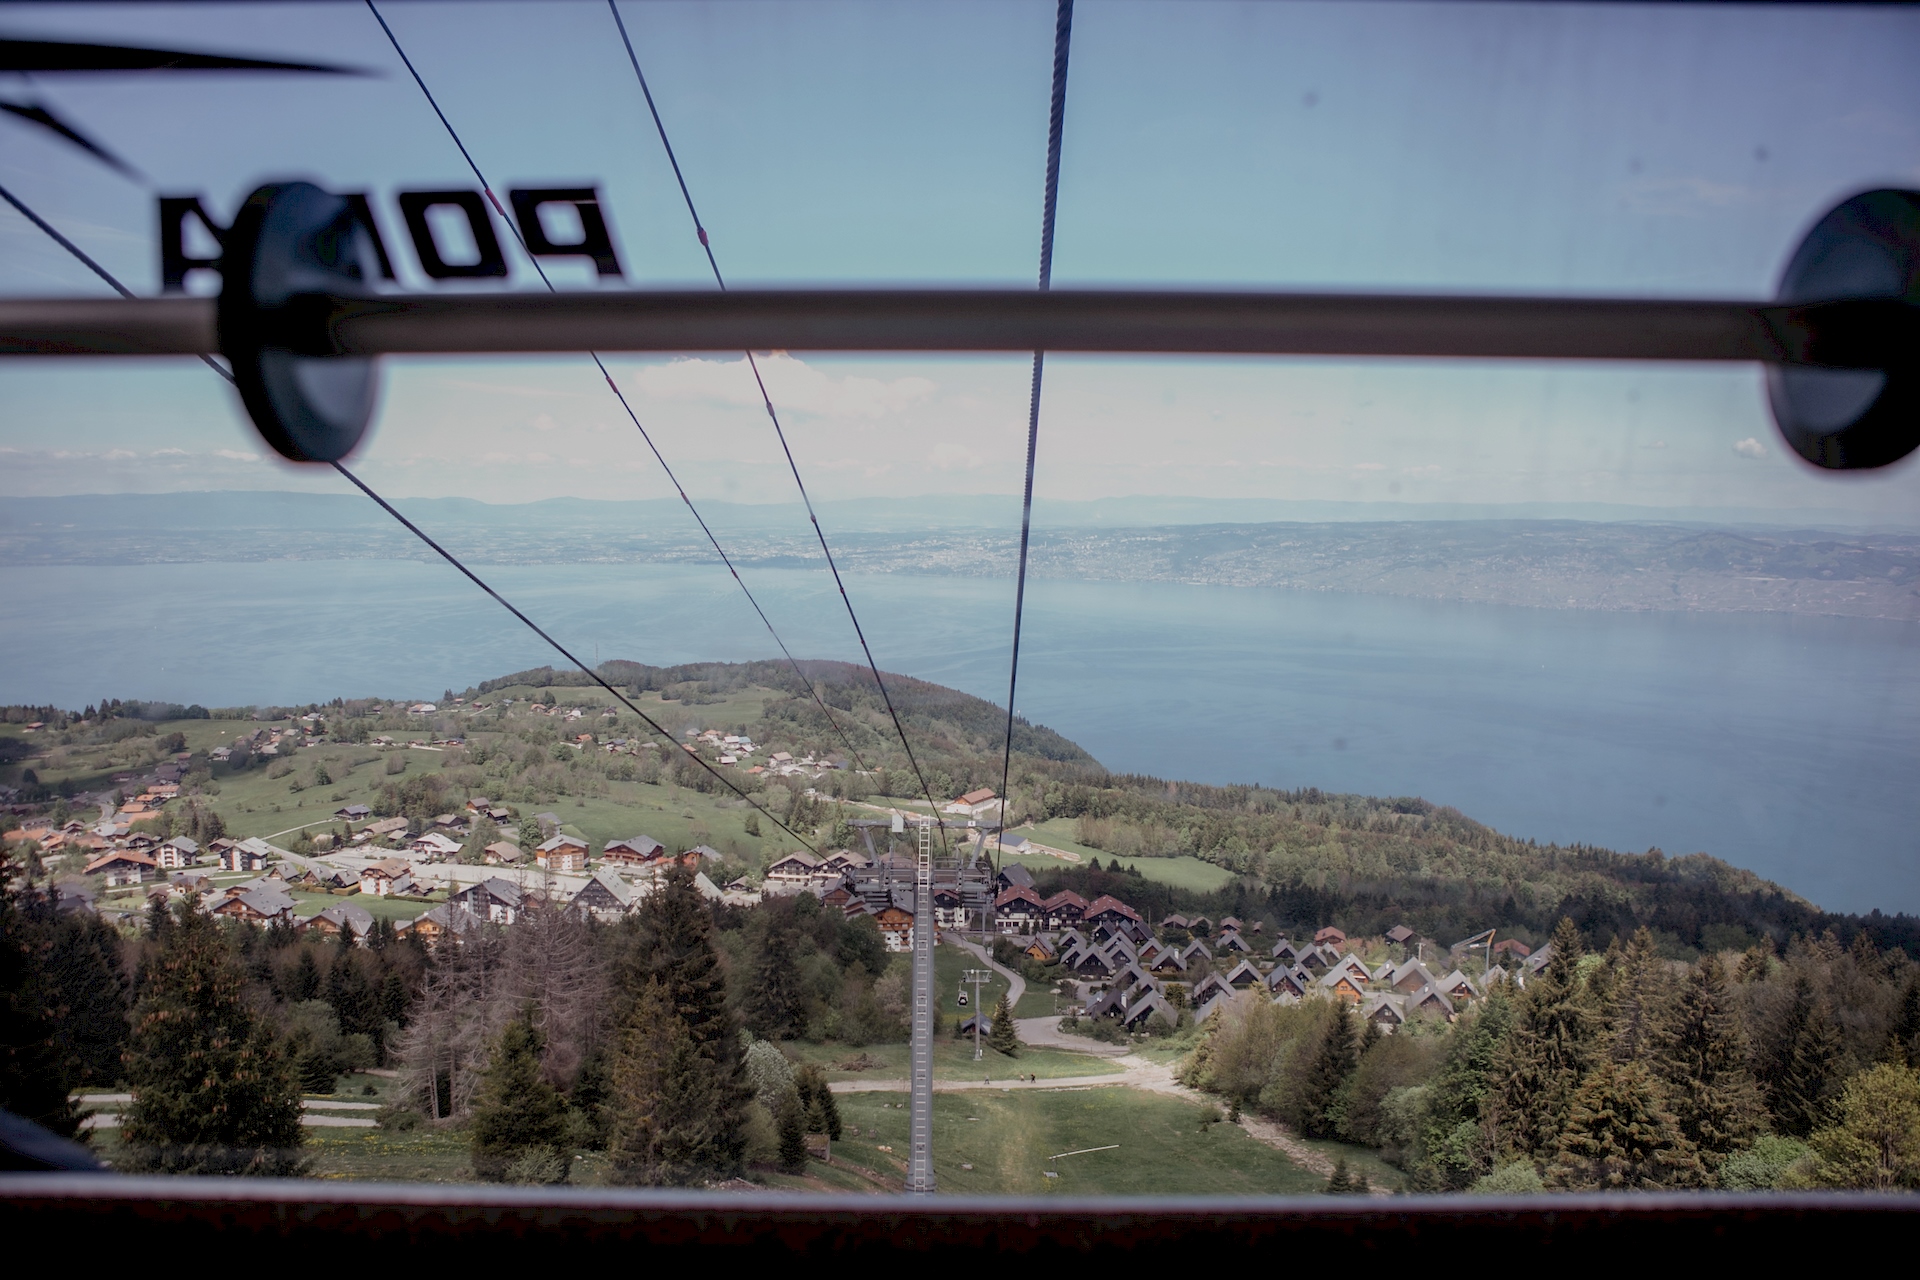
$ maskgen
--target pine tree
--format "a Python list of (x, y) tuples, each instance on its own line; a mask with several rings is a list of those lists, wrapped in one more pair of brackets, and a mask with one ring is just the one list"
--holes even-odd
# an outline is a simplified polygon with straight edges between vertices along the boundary
[(1334, 1137), (1338, 1132), (1341, 1109), (1339, 1103), (1341, 1088), (1357, 1066), (1358, 1056), (1355, 1020), (1348, 1006), (1341, 1004), (1334, 1009), (1302, 1078), (1297, 1102), (1299, 1122), (1304, 1131), (1315, 1137)]
[(1493, 1067), (1517, 1021), (1514, 1004), (1504, 986), (1496, 987), (1484, 1003), (1452, 1037), (1429, 1092), (1426, 1119), (1418, 1138), (1418, 1158), (1413, 1172), (1415, 1185), (1423, 1190), (1462, 1190), (1491, 1167), (1485, 1110), (1490, 1102), (1498, 1107)]
[(1680, 1132), (1675, 1118), (1662, 1107), (1657, 1087), (1643, 1065), (1606, 1061), (1597, 1066), (1575, 1093), (1569, 1115), (1559, 1135), (1556, 1155), (1546, 1174), (1550, 1186), (1612, 1190), (1699, 1186), (1708, 1178), (1690, 1143)]
[(1762, 1040), (1756, 1066), (1777, 1131), (1804, 1139), (1818, 1126), (1824, 1115), (1823, 1105), (1834, 1084), (1841, 1047), (1836, 1029), (1815, 997), (1810, 979), (1803, 972), (1796, 976), (1791, 993)]
[(1008, 991), (1003, 989), (993, 1012), (991, 1029), (986, 1042), (989, 1047), (1008, 1057), (1016, 1057), (1020, 1055), (1021, 1046), (1012, 1009), (1008, 999)]
[(1578, 929), (1564, 917), (1553, 935), (1551, 960), (1526, 988), (1519, 1002), (1515, 1028), (1492, 1066), (1498, 1084), (1499, 1143), (1506, 1151), (1546, 1159), (1553, 1155), (1576, 1090), (1598, 1053), (1599, 1021), (1580, 982), (1578, 970), (1582, 952)]
[(185, 909), (176, 918), (166, 945), (147, 967), (124, 1063), (134, 1100), (125, 1117), (123, 1167), (198, 1173), (284, 1174), (296, 1171), (303, 1136), (299, 1092), (290, 1065), (269, 1027), (259, 1020), (245, 998), (245, 971), (212, 917)]
[(806, 1063), (798, 1067), (794, 1074), (796, 1086), (807, 1109), (809, 1132), (825, 1133), (831, 1140), (839, 1141), (843, 1132), (843, 1122), (835, 1099), (823, 1072), (816, 1064)]
[(560, 1158), (552, 1162), (562, 1171), (567, 1167), (564, 1140), (566, 1125), (565, 1102), (541, 1074), (540, 1057), (545, 1044), (538, 1030), (533, 1026), (530, 1011), (507, 1025), (493, 1050), (475, 1102), (470, 1133), (471, 1158), (475, 1172), (486, 1181), (502, 1181), (513, 1164), (527, 1156), (547, 1153)]
[(311, 947), (302, 946), (292, 971), (286, 979), (284, 995), (289, 1003), (299, 1003), (316, 998), (320, 994), (322, 979)]
[(1696, 1148), (1705, 1166), (1712, 1172), (1732, 1153), (1745, 1149), (1762, 1129), (1766, 1116), (1758, 1085), (1748, 1067), (1749, 1048), (1734, 1011), (1725, 971), (1718, 956), (1708, 953), (1697, 964), (1683, 987), (1672, 1019), (1660, 1041), (1655, 1060), (1681, 1134)]
[(790, 1088), (781, 1098), (777, 1114), (779, 1168), (782, 1172), (795, 1175), (805, 1173), (809, 1155), (806, 1140), (805, 1110), (801, 1103), (797, 1090)]
[(1891, 1061), (1920, 1069), (1920, 974), (1915, 974), (1906, 984), (1890, 1035), (1889, 1055)]
[(744, 1143), (735, 1103), (729, 1115), (727, 1105), (738, 1089), (700, 1048), (687, 1024), (678, 1016), (664, 983), (650, 979), (630, 1012), (613, 1064), (611, 1096), (613, 1123), (608, 1145), (615, 1181), (633, 1185), (696, 1186), (738, 1174)]
[(745, 1002), (746, 1022), (756, 1036), (773, 1041), (795, 1038), (806, 1029), (805, 993), (802, 988), (798, 963), (798, 931), (785, 919), (770, 921), (754, 970), (753, 984)]
[(1345, 1195), (1352, 1194), (1354, 1189), (1345, 1157), (1337, 1158), (1332, 1172), (1324, 1189), (1324, 1195)]
[(1611, 1056), (1615, 1062), (1637, 1062), (1648, 1056), (1661, 1036), (1666, 1009), (1664, 976), (1656, 945), (1648, 928), (1641, 926), (1610, 968), (1611, 973), (1606, 996), (1607, 1024), (1612, 1037)]
[(77, 1132), (81, 1117), (68, 1099), (73, 1082), (63, 1063), (57, 1040), (61, 1019), (58, 1001), (45, 978), (47, 918), (53, 913), (43, 894), (15, 884), (13, 860), (0, 850), (0, 1107), (70, 1138)]

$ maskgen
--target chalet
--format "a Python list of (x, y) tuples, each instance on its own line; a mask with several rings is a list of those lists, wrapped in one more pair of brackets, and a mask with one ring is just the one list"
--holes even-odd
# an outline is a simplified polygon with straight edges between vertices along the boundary
[(1136, 958), (1141, 964), (1151, 967), (1153, 961), (1163, 953), (1173, 948), (1156, 940), (1150, 940), (1138, 950)]
[(430, 946), (434, 946), (450, 937), (457, 942), (461, 936), (478, 927), (483, 921), (463, 908), (443, 904), (432, 908), (416, 919), (396, 926), (395, 933), (402, 936), (410, 934)]
[(1084, 919), (1088, 903), (1082, 896), (1071, 890), (1063, 889), (1042, 902), (1047, 928), (1054, 929), (1070, 928), (1078, 925)]
[(1299, 958), (1299, 948), (1283, 935), (1275, 943), (1269, 952), (1270, 957), (1276, 961), (1285, 964), (1294, 964)]
[(1042, 964), (1052, 964), (1059, 957), (1051, 940), (1044, 936), (1038, 936), (1023, 950), (1026, 956)]
[(300, 927), (307, 932), (338, 938), (345, 929), (350, 937), (363, 945), (374, 926), (374, 917), (366, 909), (350, 904), (338, 904), (300, 922)]
[(763, 881), (769, 891), (780, 892), (808, 888), (817, 883), (825, 883), (838, 878), (828, 870), (823, 859), (804, 851), (795, 851), (780, 858), (768, 867)]
[(458, 855), (462, 847), (460, 843), (439, 832), (435, 831), (426, 833), (409, 841), (409, 850), (415, 854), (430, 861), (448, 859)]
[(610, 841), (604, 846), (602, 856), (603, 863), (619, 866), (640, 867), (664, 857), (667, 851), (662, 843), (645, 834), (625, 839)]
[[(1002, 866), (996, 879), (996, 892), (1002, 892), (1016, 888), (1035, 889), (1035, 882), (1030, 869), (1020, 863), (1008, 862)], [(1040, 901), (1036, 895), (1035, 902)]]
[(1371, 984), (1374, 980), (1374, 972), (1354, 954), (1348, 953), (1340, 959), (1334, 970), (1345, 973), (1355, 978), (1362, 984)]
[(1358, 1005), (1367, 995), (1365, 977), (1355, 977), (1350, 971), (1340, 968), (1332, 968), (1316, 980), (1313, 988), (1316, 994)]
[(1189, 965), (1181, 953), (1171, 948), (1165, 948), (1149, 964), (1150, 970), (1154, 975), (1165, 978), (1186, 974)]
[(495, 842), (486, 846), (483, 856), (485, 862), (490, 865), (513, 865), (519, 863), (525, 855), (517, 844), (504, 840)]
[(292, 897), (279, 889), (260, 887), (239, 895), (229, 897), (212, 907), (212, 914), (239, 920), (262, 927), (278, 923), (292, 923), (296, 903)]
[(1197, 936), (1204, 936), (1210, 934), (1213, 928), (1211, 920), (1203, 915), (1198, 915), (1189, 919), (1188, 928), (1189, 932)]
[(932, 893), (936, 926), (941, 928), (963, 930), (968, 927), (968, 914), (963, 893), (957, 884), (935, 884)]
[(1406, 997), (1395, 993), (1377, 993), (1368, 997), (1360, 1006), (1361, 1017), (1386, 1031), (1392, 1031), (1403, 1025), (1406, 1020), (1405, 1005)]
[(1324, 972), (1339, 959), (1338, 953), (1327, 947), (1313, 946), (1301, 952), (1296, 960), (1300, 966), (1317, 975)]
[(1495, 943), (1491, 949), (1493, 956), (1510, 956), (1523, 960), (1531, 956), (1531, 948), (1516, 939), (1508, 938)]
[(914, 918), (911, 912), (897, 905), (890, 904), (876, 913), (874, 918), (881, 931), (888, 950), (894, 952), (908, 952), (912, 950), (914, 934)]
[(873, 860), (865, 854), (851, 850), (841, 849), (832, 852), (825, 857), (825, 867), (838, 874), (856, 874), (866, 871), (871, 867)]
[(1313, 979), (1302, 970), (1279, 965), (1266, 975), (1265, 984), (1269, 992), (1276, 997), (1286, 995), (1296, 999), (1303, 997), (1311, 985)]
[(1234, 994), (1230, 988), (1224, 989), (1211, 989), (1205, 998), (1195, 998), (1194, 1019), (1197, 1024), (1204, 1023), (1216, 1013), (1221, 1011), (1231, 1003)]
[(467, 828), (466, 819), (451, 812), (435, 816), (432, 824), (437, 830), (451, 834), (456, 833), (464, 833)]
[(1410, 994), (1433, 983), (1433, 976), (1422, 961), (1414, 960), (1394, 967), (1382, 982), (1401, 994)]
[(1065, 953), (1062, 958), (1063, 965), (1076, 973), (1093, 978), (1108, 978), (1120, 967), (1105, 953), (1096, 948), (1088, 947), (1082, 951)]
[(104, 854), (87, 864), (82, 873), (86, 875), (105, 874), (107, 886), (137, 885), (158, 872), (158, 862), (147, 853), (131, 850), (115, 850)]
[(1044, 920), (1044, 909), (1038, 894), (1030, 887), (1012, 887), (995, 896), (993, 907), (996, 927), (1001, 934), (1029, 933), (1040, 927)]
[(1226, 974), (1225, 981), (1233, 987), (1242, 989), (1260, 986), (1265, 978), (1251, 962), (1243, 960)]
[(588, 863), (589, 846), (585, 840), (562, 833), (554, 836), (537, 847), (535, 855), (536, 863), (541, 867), (557, 873), (575, 873), (585, 871)]
[(1064, 955), (1070, 948), (1089, 945), (1089, 941), (1078, 929), (1069, 928), (1060, 932), (1055, 941), (1056, 949)]
[(630, 911), (637, 899), (634, 890), (610, 869), (602, 866), (568, 904), (568, 909), (582, 917), (608, 922), (618, 921)]
[(1401, 923), (1386, 931), (1384, 938), (1388, 943), (1405, 947), (1415, 941), (1417, 934), (1409, 927)]
[(411, 866), (400, 859), (382, 859), (362, 869), (360, 883), (361, 891), (376, 896), (387, 896), (398, 891), (404, 892), (399, 886), (411, 884)]
[(389, 838), (404, 835), (408, 828), (408, 821), (403, 817), (391, 817), (370, 823), (362, 830), (376, 838)]
[(1440, 1016), (1451, 1017), (1455, 1011), (1455, 1006), (1452, 1000), (1436, 986), (1431, 985), (1407, 997), (1406, 1001), (1409, 1011)]
[(231, 845), (222, 853), (221, 864), (225, 870), (237, 872), (258, 872), (264, 870), (275, 851), (264, 841), (257, 838), (249, 838)]
[(969, 792), (944, 806), (942, 811), (947, 814), (969, 817), (976, 819), (996, 812), (1000, 804), (991, 788), (980, 788)]
[(1223, 992), (1230, 997), (1235, 993), (1232, 985), (1219, 974), (1209, 974), (1193, 986), (1189, 996), (1190, 1003), (1197, 1006), (1210, 998), (1216, 993)]
[(1140, 1031), (1145, 1029), (1152, 1018), (1161, 1017), (1170, 1029), (1179, 1022), (1179, 1014), (1159, 993), (1151, 993), (1133, 1003), (1120, 1016), (1121, 1025), (1131, 1031)]
[(1215, 945), (1215, 949), (1219, 951), (1251, 954), (1253, 948), (1243, 940), (1238, 932), (1233, 930), (1226, 930), (1220, 936)]
[(982, 1037), (988, 1036), (992, 1033), (993, 1020), (990, 1013), (980, 1012), (971, 1015), (959, 1023), (955, 1032), (956, 1037), (961, 1038), (971, 1037), (977, 1034)]
[(464, 808), (469, 812), (478, 815), (486, 815), (490, 816), (495, 807), (492, 799), (482, 796), (469, 798)]
[[(1124, 928), (1129, 925), (1139, 927), (1142, 922), (1138, 912), (1112, 895), (1101, 895), (1087, 906), (1083, 919), (1088, 923), (1098, 926), (1104, 923)], [(1142, 929), (1143, 941), (1145, 935)]]
[(1347, 937), (1341, 929), (1331, 925), (1319, 929), (1315, 934), (1313, 940), (1316, 945), (1328, 945), (1337, 947), (1345, 944)]
[(1206, 944), (1197, 938), (1188, 943), (1179, 953), (1182, 959), (1186, 964), (1190, 964), (1199, 959), (1211, 959), (1211, 953)]
[(494, 876), (449, 896), (449, 903), (464, 909), (476, 917), (496, 924), (511, 925), (524, 909), (524, 893), (518, 885)]
[(1478, 998), (1482, 993), (1467, 975), (1460, 970), (1456, 969), (1433, 981), (1432, 985), (1444, 993), (1455, 1006)]
[(1130, 937), (1123, 932), (1117, 932), (1103, 939), (1096, 937), (1096, 943), (1111, 956), (1128, 961), (1137, 961), (1139, 957), (1139, 948)]
[(191, 867), (197, 863), (200, 852), (200, 848), (197, 842), (187, 837), (174, 837), (160, 846), (155, 856), (159, 866), (170, 870)]
[(1223, 932), (1228, 931), (1236, 932), (1244, 928), (1244, 924), (1238, 917), (1230, 915), (1223, 918), (1219, 923), (1219, 927)]
[(1130, 991), (1136, 988), (1142, 988), (1157, 991), (1160, 985), (1153, 977), (1136, 964), (1129, 963), (1118, 968), (1112, 978), (1112, 984), (1115, 988)]
[(1543, 970), (1553, 957), (1554, 951), (1553, 945), (1550, 941), (1538, 949), (1533, 951), (1525, 957), (1522, 963), (1522, 972), (1529, 974), (1536, 974)]
[(1161, 922), (1159, 926), (1162, 930), (1171, 929), (1187, 930), (1189, 926), (1188, 918), (1181, 914), (1168, 914)]

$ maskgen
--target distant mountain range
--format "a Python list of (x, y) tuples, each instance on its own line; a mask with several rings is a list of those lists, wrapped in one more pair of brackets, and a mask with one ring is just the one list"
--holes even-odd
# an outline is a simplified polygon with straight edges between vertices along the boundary
[[(1538, 607), (1663, 611), (1776, 612), (1920, 621), (1920, 535), (1657, 518), (1638, 508), (1583, 508), (1433, 508), (1413, 504), (1251, 503), (1144, 500), (1054, 504), (1034, 536), (1032, 570), (1038, 576), (1103, 581), (1151, 581), (1365, 593)], [(0, 504), (0, 564), (19, 566), (336, 559), (422, 559), (432, 554), (376, 507), (353, 495), (241, 492), (15, 498)], [(396, 504), (463, 556), (479, 563), (701, 563), (714, 554), (678, 501), (550, 500), (516, 506), (442, 497)], [(1010, 577), (1017, 554), (1017, 511), (1009, 498), (821, 504), (821, 515), (844, 569), (855, 572)], [(739, 565), (800, 568), (818, 564), (819, 550), (799, 507), (712, 503), (702, 510)]]

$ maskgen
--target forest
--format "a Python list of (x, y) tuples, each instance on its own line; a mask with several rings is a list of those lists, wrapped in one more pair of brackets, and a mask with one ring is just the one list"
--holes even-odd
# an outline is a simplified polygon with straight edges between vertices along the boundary
[(1553, 933), (1551, 961), (1518, 991), (1501, 982), (1457, 1020), (1415, 1018), (1388, 1035), (1335, 1000), (1282, 1005), (1248, 994), (1213, 1015), (1181, 1072), (1186, 1083), (1313, 1135), (1375, 1146), (1421, 1190), (1519, 1194), (1550, 1189), (1920, 1188), (1920, 968), (1902, 950), (1881, 951), (1863, 932), (1845, 947), (1832, 934), (1796, 936), (1782, 954), (1758, 944), (1730, 964), (1717, 952), (1690, 964), (1663, 959), (1647, 929), (1591, 953), (1574, 921), (1564, 918)]

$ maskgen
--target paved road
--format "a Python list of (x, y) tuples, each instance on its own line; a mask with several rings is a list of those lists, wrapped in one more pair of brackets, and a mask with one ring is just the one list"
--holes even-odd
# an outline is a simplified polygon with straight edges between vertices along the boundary
[(949, 934), (947, 940), (973, 955), (1009, 982), (1009, 1007), (1017, 1007), (1025, 992), (1026, 982), (1021, 975), (1000, 965), (992, 959), (990, 952), (977, 943)]
[(1017, 1029), (1022, 1042), (1029, 1045), (1084, 1053), (1092, 1056), (1118, 1059), (1130, 1053), (1128, 1045), (1108, 1044), (1083, 1036), (1066, 1033), (1060, 1029), (1061, 1016), (1046, 1016), (1017, 1020)]

